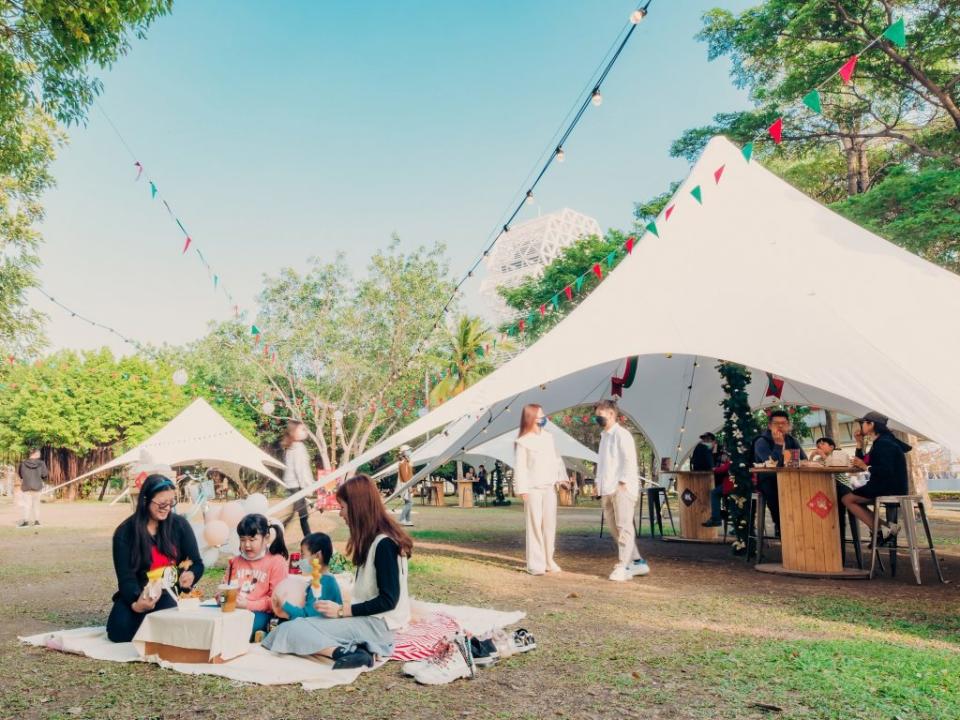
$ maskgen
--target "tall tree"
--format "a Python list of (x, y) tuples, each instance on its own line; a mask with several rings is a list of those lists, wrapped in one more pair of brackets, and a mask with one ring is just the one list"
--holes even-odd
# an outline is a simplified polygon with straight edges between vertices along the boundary
[(434, 403), (440, 403), (459, 394), (486, 375), (493, 371), (494, 367), (488, 357), (492, 350), (491, 346), (494, 336), (492, 329), (479, 317), (464, 315), (456, 320), (448, 335), (438, 349), (440, 356), (449, 358), (451, 372), (445, 376), (431, 391), (431, 398)]

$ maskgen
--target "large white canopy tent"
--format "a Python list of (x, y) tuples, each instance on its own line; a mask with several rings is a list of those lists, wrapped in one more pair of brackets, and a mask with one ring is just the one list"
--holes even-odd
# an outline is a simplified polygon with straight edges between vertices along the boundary
[[(410, 458), (413, 468), (432, 463), (438, 458), (443, 458), (438, 464), (451, 460), (461, 460), (475, 467), (481, 464), (492, 466), (496, 459), (513, 468), (515, 461), (514, 443), (517, 435), (516, 427), (496, 437), (484, 432), (474, 443), (461, 452), (452, 452), (457, 439), (475, 423), (468, 417), (456, 421), (443, 432), (434, 436), (410, 453)], [(570, 470), (585, 471), (582, 461), (596, 463), (598, 459), (597, 453), (578, 441), (549, 420), (544, 429), (552, 435), (558, 452)], [(397, 473), (396, 461), (373, 475), (374, 480)]]
[(226, 475), (236, 478), (241, 468), (247, 468), (282, 484), (272, 470), (282, 470), (284, 465), (248, 440), (202, 398), (197, 398), (155, 434), (127, 452), (105, 464), (72, 480), (74, 482), (120, 467), (137, 463), (152, 465), (182, 466), (197, 463), (219, 467)]
[[(754, 406), (762, 404), (768, 370), (786, 381), (782, 400), (834, 409), (857, 415), (871, 408), (891, 417), (895, 426), (911, 430), (960, 451), (960, 375), (949, 370), (949, 362), (960, 355), (960, 337), (945, 325), (960, 312), (960, 278), (888, 242), (832, 212), (754, 162), (748, 162), (737, 147), (720, 137), (712, 140), (668, 206), (672, 212), (657, 219), (658, 236), (648, 232), (625, 260), (571, 313), (532, 346), (458, 396), (379, 443), (341, 470), (341, 474), (437, 427), (468, 416), (475, 422), (454, 443), (454, 451), (471, 445), (485, 426), (493, 434), (516, 426), (520, 406), (537, 401), (549, 412), (610, 396), (610, 377), (621, 374), (625, 357), (640, 356), (636, 380), (624, 393), (621, 408), (641, 427), (661, 457), (685, 457), (701, 431), (722, 425), (720, 376), (713, 368), (719, 358), (740, 363), (756, 371), (749, 395)], [(702, 205), (690, 192), (699, 186)]]

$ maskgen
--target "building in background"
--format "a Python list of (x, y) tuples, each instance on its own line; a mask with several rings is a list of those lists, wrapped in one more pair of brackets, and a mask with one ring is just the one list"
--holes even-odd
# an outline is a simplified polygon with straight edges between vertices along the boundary
[(485, 261), (486, 274), (480, 286), (480, 293), (496, 323), (508, 322), (520, 314), (508, 306), (497, 292), (498, 286), (515, 287), (528, 277), (541, 274), (544, 268), (557, 257), (561, 250), (582, 237), (601, 234), (600, 226), (595, 219), (570, 209), (566, 208), (516, 225), (501, 237)]

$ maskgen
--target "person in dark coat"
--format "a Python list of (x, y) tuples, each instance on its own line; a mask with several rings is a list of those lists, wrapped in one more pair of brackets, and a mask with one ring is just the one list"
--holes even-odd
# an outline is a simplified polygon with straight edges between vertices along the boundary
[(176, 489), (173, 481), (162, 475), (151, 475), (143, 483), (134, 514), (118, 526), (113, 537), (113, 559), (118, 587), (112, 598), (113, 604), (107, 623), (107, 636), (113, 642), (131, 642), (147, 613), (176, 606), (176, 601), (165, 591), (155, 595), (148, 588), (147, 572), (172, 566), (179, 569), (178, 589), (189, 590), (202, 576), (204, 569), (194, 532), (185, 517), (174, 513), (176, 502)]
[(41, 492), (43, 488), (43, 484), (49, 477), (48, 469), (41, 457), (39, 449), (34, 449), (30, 453), (28, 458), (20, 463), (17, 472), (21, 480), (21, 492), (23, 496), (23, 517), (16, 527), (40, 526), (39, 515)]
[[(865, 506), (881, 496), (908, 494), (909, 486), (905, 453), (912, 450), (911, 446), (897, 439), (887, 427), (888, 418), (880, 413), (871, 411), (858, 420), (861, 429), (855, 435), (857, 447), (854, 465), (871, 473), (867, 484), (842, 494), (841, 501), (846, 508), (872, 530), (874, 516)], [(899, 531), (899, 525), (880, 518), (880, 544), (888, 544)], [(868, 454), (864, 454), (864, 438), (873, 436), (873, 442)]]
[[(774, 410), (769, 414), (768, 429), (753, 441), (754, 464), (762, 464), (773, 458), (777, 463), (777, 467), (784, 467), (784, 450), (798, 451), (801, 460), (805, 460), (806, 456), (799, 443), (790, 433), (791, 427), (789, 415), (785, 410)], [(762, 493), (775, 525), (777, 537), (780, 533), (780, 519), (777, 475), (773, 473), (758, 473), (758, 491)]]
[(716, 439), (714, 434), (710, 432), (706, 432), (699, 437), (700, 441), (694, 449), (691, 459), (690, 469), (695, 472), (712, 472), (714, 469), (714, 452), (716, 445)]

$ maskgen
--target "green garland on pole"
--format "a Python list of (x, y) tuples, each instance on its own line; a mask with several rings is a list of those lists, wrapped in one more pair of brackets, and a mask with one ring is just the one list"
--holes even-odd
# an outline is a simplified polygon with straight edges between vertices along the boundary
[(749, 499), (754, 488), (748, 463), (749, 443), (760, 433), (749, 404), (747, 389), (751, 380), (751, 372), (742, 365), (722, 361), (716, 366), (722, 378), (722, 386), (725, 396), (721, 403), (724, 414), (723, 443), (731, 460), (730, 473), (735, 486), (728, 498), (727, 509), (735, 537), (733, 548), (735, 553), (740, 554), (746, 551), (749, 526)]

